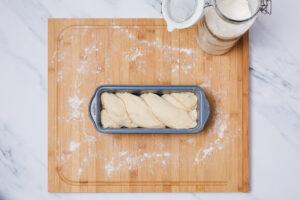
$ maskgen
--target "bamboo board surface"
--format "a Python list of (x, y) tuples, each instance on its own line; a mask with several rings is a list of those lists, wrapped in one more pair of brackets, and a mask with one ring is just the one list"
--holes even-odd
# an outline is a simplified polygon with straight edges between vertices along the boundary
[[(248, 158), (249, 141), (248, 137), (249, 115), (248, 35), (246, 34), (230, 52), (221, 56), (210, 56), (201, 51), (196, 42), (197, 26), (169, 33), (163, 19), (49, 19), (48, 24), (48, 191), (53, 192), (248, 192), (249, 179)], [(196, 134), (102, 134), (97, 132), (89, 118), (88, 109), (89, 101), (97, 87), (104, 84), (185, 85), (199, 85), (204, 89), (211, 106), (211, 115), (203, 132)]]

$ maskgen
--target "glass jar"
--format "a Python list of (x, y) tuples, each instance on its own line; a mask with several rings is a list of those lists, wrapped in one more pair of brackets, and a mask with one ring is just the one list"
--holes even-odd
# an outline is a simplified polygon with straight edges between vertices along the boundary
[[(271, 6), (271, 0), (195, 0), (194, 5), (195, 9), (191, 9), (190, 6), (185, 10), (195, 11), (189, 15), (183, 15), (180, 11), (180, 7), (187, 6), (187, 1), (182, 0), (186, 4), (179, 4), (180, 0), (163, 0), (162, 5), (162, 12), (168, 26), (168, 30), (171, 31), (175, 29), (181, 29), (186, 28), (198, 22), (197, 42), (202, 49), (209, 54), (220, 55), (229, 51), (246, 31), (251, 27), (260, 11), (265, 14), (271, 14), (272, 7)], [(172, 13), (178, 13), (182, 16), (188, 16), (185, 20), (175, 21)], [(173, 7), (177, 9), (169, 11)], [(176, 3), (178, 6), (171, 6)]]
[(240, 11), (236, 12), (238, 8), (234, 8), (235, 4), (225, 4), (233, 1), (227, 0), (213, 0), (213, 4), (207, 4), (206, 13), (204, 17), (200, 21), (198, 24), (198, 28), (197, 41), (200, 47), (206, 52), (210, 54), (216, 55), (220, 55), (225, 53), (229, 51), (246, 31), (251, 27), (256, 18), (259, 11), (263, 11), (270, 14), (272, 10), (265, 10), (268, 6), (269, 1), (253, 0), (245, 0), (244, 2), (248, 3), (248, 5), (239, 4)]

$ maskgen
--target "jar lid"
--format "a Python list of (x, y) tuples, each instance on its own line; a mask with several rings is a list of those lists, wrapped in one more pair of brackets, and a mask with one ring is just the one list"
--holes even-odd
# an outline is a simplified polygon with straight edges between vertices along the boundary
[(167, 28), (170, 32), (176, 29), (183, 29), (191, 26), (198, 22), (199, 19), (203, 17), (204, 13), (204, 8), (205, 4), (204, 0), (163, 0), (162, 3), (162, 13), (165, 20), (167, 24)]

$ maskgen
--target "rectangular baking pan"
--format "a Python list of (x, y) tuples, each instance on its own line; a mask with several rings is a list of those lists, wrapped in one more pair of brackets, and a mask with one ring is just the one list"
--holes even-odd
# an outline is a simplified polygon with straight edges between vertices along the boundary
[[(89, 109), (89, 113), (93, 123), (95, 127), (99, 132), (104, 133), (149, 133), (153, 134), (164, 133), (176, 133), (174, 134), (182, 133), (197, 133), (203, 130), (205, 124), (209, 116), (210, 110), (209, 104), (207, 99), (204, 93), (203, 89), (198, 86), (192, 85), (104, 85), (97, 88), (93, 96), (90, 101)], [(120, 128), (116, 129), (108, 128), (103, 128), (101, 124), (101, 117), (100, 113), (101, 109), (101, 99), (100, 97), (103, 92), (115, 93), (118, 92), (126, 92), (138, 95), (145, 93), (151, 92), (160, 95), (168, 93), (177, 92), (192, 92), (196, 95), (198, 100), (197, 103), (197, 127), (190, 129), (178, 129), (166, 128), (160, 129), (138, 128)]]

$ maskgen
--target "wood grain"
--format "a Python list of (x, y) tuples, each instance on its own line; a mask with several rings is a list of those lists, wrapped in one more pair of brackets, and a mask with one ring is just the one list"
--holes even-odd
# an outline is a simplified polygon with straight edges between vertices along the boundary
[[(163, 19), (49, 19), (48, 25), (48, 192), (248, 192), (249, 184), (249, 140), (248, 136), (249, 122), (249, 108), (248, 35), (246, 34), (231, 52), (221, 56), (207, 55), (199, 49), (195, 40), (197, 32), (196, 26), (187, 29), (168, 33)], [(104, 84), (185, 84), (202, 86), (211, 105), (211, 115), (203, 132), (189, 135), (179, 134), (174, 135), (164, 134), (101, 134), (96, 131), (88, 115), (89, 101), (97, 87)]]

